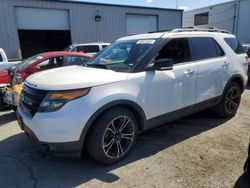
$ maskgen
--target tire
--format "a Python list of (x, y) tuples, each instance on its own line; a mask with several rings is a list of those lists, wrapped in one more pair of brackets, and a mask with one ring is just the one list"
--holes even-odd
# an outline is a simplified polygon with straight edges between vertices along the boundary
[(93, 126), (88, 134), (87, 141), (87, 148), (89, 155), (102, 164), (112, 164), (120, 162), (123, 158), (127, 156), (135, 142), (137, 137), (138, 127), (136, 119), (132, 112), (125, 108), (120, 107), (116, 107), (107, 111), (97, 119)]
[(219, 103), (216, 107), (215, 109), (217, 113), (219, 116), (224, 118), (229, 117), (233, 117), (236, 113), (239, 107), (241, 99), (241, 89), (239, 85), (235, 82), (231, 81), (233, 82), (228, 83), (224, 91), (221, 99)]

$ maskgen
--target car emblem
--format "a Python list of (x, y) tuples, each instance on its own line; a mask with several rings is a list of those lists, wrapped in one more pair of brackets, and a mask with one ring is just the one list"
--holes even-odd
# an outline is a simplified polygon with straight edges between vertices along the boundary
[(35, 84), (30, 83), (27, 81), (24, 82), (29, 86), (33, 87), (37, 87), (37, 85)]

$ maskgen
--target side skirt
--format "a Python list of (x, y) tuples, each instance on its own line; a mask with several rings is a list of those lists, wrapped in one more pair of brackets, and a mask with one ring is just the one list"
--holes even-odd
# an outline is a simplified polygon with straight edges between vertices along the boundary
[(199, 103), (188, 107), (171, 112), (156, 117), (145, 121), (144, 130), (147, 130), (173, 121), (184, 117), (200, 111), (207, 109), (216, 105), (220, 102), (221, 96), (219, 96)]

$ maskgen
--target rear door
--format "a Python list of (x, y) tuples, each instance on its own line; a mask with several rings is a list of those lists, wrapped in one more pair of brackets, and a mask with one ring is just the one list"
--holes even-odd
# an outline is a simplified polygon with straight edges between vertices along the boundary
[(198, 69), (196, 76), (197, 76), (196, 97), (196, 103), (197, 103), (211, 99), (221, 95), (221, 87), (222, 89), (225, 81), (225, 77), (226, 71), (224, 67), (228, 66), (225, 54), (221, 48), (218, 44), (213, 38), (209, 37), (194, 37), (190, 39), (191, 43), (191, 48), (192, 60), (197, 63)]

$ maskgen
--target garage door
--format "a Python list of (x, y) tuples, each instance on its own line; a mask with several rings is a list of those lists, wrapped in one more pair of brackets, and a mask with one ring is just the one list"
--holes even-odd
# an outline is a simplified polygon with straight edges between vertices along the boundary
[(18, 29), (22, 29), (43, 30), (68, 30), (70, 29), (69, 22), (69, 14), (67, 10), (47, 9), (33, 8), (29, 8), (17, 7), (16, 9), (16, 13), (17, 23)]
[(151, 31), (156, 31), (158, 27), (157, 28), (158, 22), (158, 17), (154, 15), (143, 15), (131, 14), (127, 14), (126, 17), (126, 35), (133, 34), (143, 33)]
[(36, 8), (32, 8), (16, 7), (16, 17), (18, 29), (19, 40), (22, 54), (23, 58), (26, 58), (36, 54), (48, 51), (57, 51), (63, 49), (71, 43), (71, 37), (69, 19), (69, 12), (66, 10), (48, 9)]

